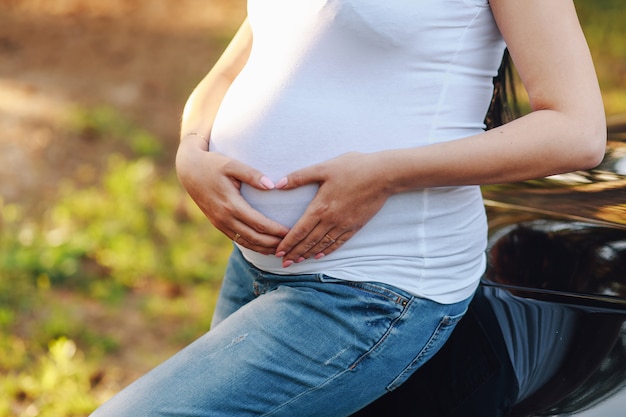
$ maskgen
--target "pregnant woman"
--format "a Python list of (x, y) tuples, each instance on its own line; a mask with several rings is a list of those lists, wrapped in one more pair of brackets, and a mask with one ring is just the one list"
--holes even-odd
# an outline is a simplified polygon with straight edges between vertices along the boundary
[[(185, 108), (176, 166), (181, 183), (213, 224), (235, 242), (210, 332), (118, 394), (93, 415), (114, 417), (169, 416), (347, 416), (401, 384), (441, 347), (467, 307), (485, 267), (486, 223), (479, 185), (520, 180), (596, 166), (604, 155), (605, 129), (603, 107), (591, 58), (571, 0), (248, 0), (248, 17), (220, 59), (194, 91)], [(506, 45), (529, 95), (532, 113), (487, 132), (483, 122)]]

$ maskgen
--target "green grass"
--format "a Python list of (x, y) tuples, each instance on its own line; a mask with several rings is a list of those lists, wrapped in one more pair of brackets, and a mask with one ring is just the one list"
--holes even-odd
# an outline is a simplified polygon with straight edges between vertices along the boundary
[(68, 126), (70, 132), (78, 135), (84, 139), (91, 141), (99, 141), (112, 140), (118, 144), (122, 144), (127, 147), (135, 156), (156, 157), (163, 155), (163, 148), (159, 139), (146, 130), (137, 126), (122, 116), (117, 109), (107, 105), (100, 105), (88, 108), (75, 107), (69, 117)]
[(601, 87), (604, 93), (605, 105), (608, 114), (626, 113), (626, 24), (626, 4), (620, 0), (575, 0), (576, 5), (583, 28), (593, 56)]
[[(578, 12), (580, 21), (592, 54), (602, 93), (607, 115), (626, 114), (626, 24), (626, 4), (621, 0), (574, 0)], [(527, 96), (518, 78), (516, 85), (521, 114), (525, 114), (530, 111)]]
[[(131, 147), (132, 158), (116, 154), (110, 156), (108, 165), (99, 182), (89, 187), (80, 187), (70, 181), (60, 185), (58, 199), (37, 217), (18, 204), (0, 204), (0, 392), (0, 415), (77, 416), (85, 415), (103, 399), (102, 386), (95, 383), (101, 374), (112, 375), (97, 366), (99, 362), (115, 357), (126, 344), (125, 335), (108, 325), (95, 328), (86, 310), (95, 308), (105, 324), (112, 322), (123, 323), (125, 312), (138, 312), (142, 324), (135, 331), (159, 331), (150, 323), (158, 323), (172, 331), (163, 340), (165, 354), (207, 330), (217, 290), (231, 246), (229, 241), (214, 229), (181, 188), (172, 170), (163, 174), (157, 167), (158, 152), (147, 152), (141, 147)], [(74, 132), (82, 130), (102, 140), (124, 136), (144, 136), (143, 130), (135, 126), (112, 108), (80, 110), (69, 128)]]

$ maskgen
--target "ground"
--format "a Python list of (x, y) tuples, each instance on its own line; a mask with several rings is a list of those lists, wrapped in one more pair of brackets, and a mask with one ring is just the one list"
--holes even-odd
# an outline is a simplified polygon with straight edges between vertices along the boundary
[(79, 181), (88, 181), (94, 177), (106, 156), (112, 152), (117, 144), (69, 134), (67, 130), (68, 118), (74, 109), (110, 105), (118, 109), (131, 120), (162, 139), (167, 150), (166, 163), (171, 161), (177, 140), (179, 117), (185, 100), (191, 89), (209, 68), (244, 14), (244, 2), (239, 0), (57, 0), (0, 0), (0, 137), (0, 197), (6, 202), (34, 203), (52, 198), (61, 179), (68, 177)]

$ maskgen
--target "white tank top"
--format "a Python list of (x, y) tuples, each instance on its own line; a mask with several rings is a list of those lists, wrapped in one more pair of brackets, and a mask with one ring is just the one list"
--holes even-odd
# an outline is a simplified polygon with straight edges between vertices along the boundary
[[(483, 121), (492, 95), (492, 83), (505, 47), (486, 0), (248, 0), (248, 14), (253, 33), (253, 46), (248, 62), (227, 93), (218, 112), (211, 135), (210, 150), (228, 155), (257, 168), (275, 182), (292, 171), (353, 151), (366, 152), (423, 146), (476, 134), (484, 129)], [(246, 259), (262, 270), (279, 274), (319, 273), (346, 280), (383, 282), (444, 304), (468, 298), (475, 288), (485, 266), (486, 221), (479, 187), (439, 187), (393, 195), (375, 217), (339, 250), (319, 260), (310, 260), (282, 269), (280, 259), (241, 248)], [(281, 224), (292, 226), (312, 199), (318, 187), (311, 185), (290, 191), (260, 191), (245, 185), (240, 192), (253, 207)]]

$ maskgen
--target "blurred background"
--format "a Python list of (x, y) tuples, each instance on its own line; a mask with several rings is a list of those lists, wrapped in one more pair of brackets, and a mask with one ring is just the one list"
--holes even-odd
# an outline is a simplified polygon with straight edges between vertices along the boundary
[[(180, 116), (186, 97), (211, 66), (245, 16), (244, 0), (0, 0), (0, 416), (84, 416), (122, 387), (207, 330), (230, 243), (214, 230), (178, 185), (173, 168)], [(609, 118), (618, 122), (626, 112), (626, 4), (622, 0), (575, 0), (595, 60)]]

